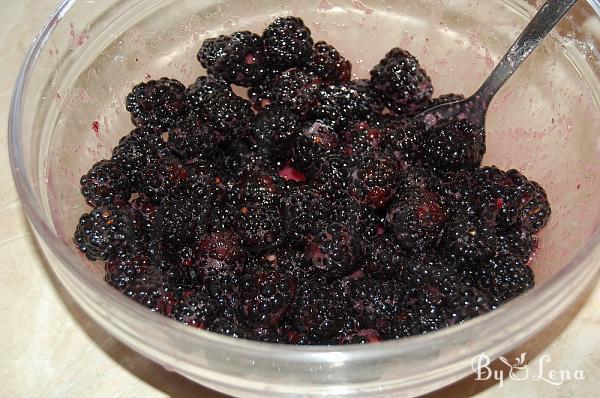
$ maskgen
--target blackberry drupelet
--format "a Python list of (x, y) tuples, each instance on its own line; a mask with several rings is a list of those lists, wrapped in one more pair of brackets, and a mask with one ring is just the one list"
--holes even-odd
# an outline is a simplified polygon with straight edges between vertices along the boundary
[(527, 264), (534, 250), (535, 244), (534, 238), (530, 232), (514, 227), (516, 228), (497, 230), (497, 254), (506, 256), (511, 255), (515, 257), (525, 264)]
[(108, 204), (129, 201), (132, 191), (131, 184), (127, 176), (123, 171), (116, 163), (109, 160), (103, 160), (91, 166), (93, 167), (80, 179), (81, 193), (85, 198), (88, 204), (93, 207)]
[(352, 303), (352, 310), (356, 317), (364, 328), (385, 328), (392, 324), (394, 324), (401, 315), (405, 306), (405, 297), (404, 290), (402, 285), (392, 280), (388, 281), (382, 281), (369, 277), (365, 277), (350, 284), (351, 297)]
[(352, 64), (347, 60), (331, 45), (323, 41), (320, 41), (314, 44), (312, 54), (304, 68), (308, 73), (318, 78), (323, 82), (336, 84), (349, 81), (351, 77)]
[(402, 119), (392, 116), (386, 116), (380, 121), (382, 132), (381, 145), (385, 151), (394, 156), (399, 162), (406, 163), (414, 163), (419, 157), (423, 149), (424, 141), (424, 128), (417, 123), (409, 119)]
[(351, 198), (347, 197), (337, 201), (331, 210), (333, 219), (348, 226), (358, 238), (365, 241), (369, 241), (384, 231), (384, 219), (380, 212), (373, 208), (359, 203)]
[(105, 260), (128, 246), (135, 246), (136, 240), (135, 228), (130, 216), (125, 208), (118, 207), (114, 205), (106, 205), (94, 208), (90, 213), (86, 213), (81, 216), (75, 231), (74, 242), (78, 249), (85, 254), (88, 259), (93, 260)]
[(273, 76), (268, 81), (249, 90), (249, 98), (255, 109), (260, 110), (267, 106), (274, 104), (287, 108), (302, 117), (306, 117), (317, 102), (317, 92), (320, 87), (319, 81), (305, 72), (299, 69), (292, 69)]
[(317, 272), (331, 279), (339, 278), (348, 275), (360, 267), (363, 253), (360, 244), (356, 239), (352, 231), (345, 225), (338, 223), (331, 223), (320, 228), (316, 234), (313, 240), (306, 248), (306, 254), (307, 258)]
[(313, 271), (304, 254), (301, 250), (295, 247), (288, 246), (284, 246), (278, 248), (271, 252), (268, 252), (262, 256), (260, 263), (264, 267), (270, 269), (274, 269), (281, 273), (294, 277), (297, 281), (305, 279), (311, 275)]
[(130, 202), (131, 214), (131, 218), (137, 235), (142, 237), (145, 239), (151, 239), (156, 223), (158, 211), (158, 206), (154, 204), (146, 198), (140, 195), (138, 198)]
[(399, 177), (398, 166), (395, 160), (388, 156), (382, 153), (371, 153), (365, 155), (357, 161), (356, 167), (351, 172), (349, 178), (349, 186), (348, 191), (349, 195), (359, 202), (377, 209), (383, 209), (392, 201), (395, 195), (397, 182)]
[(290, 16), (275, 19), (266, 29), (262, 35), (264, 42), (266, 57), (270, 67), (279, 70), (284, 70), (291, 67), (297, 67), (304, 66), (310, 58), (313, 50), (313, 41), (310, 30), (306, 26), (301, 18)]
[(250, 336), (249, 332), (235, 317), (231, 316), (229, 317), (220, 317), (214, 320), (208, 330), (220, 334), (228, 336), (235, 338), (246, 338)]
[(262, 38), (254, 33), (247, 31), (235, 32), (229, 36), (220, 36), (216, 38), (206, 40), (203, 44), (198, 54), (198, 59), (210, 74), (229, 83), (248, 87), (262, 80), (266, 72), (266, 64), (264, 47)]
[(337, 130), (339, 130), (346, 127), (352, 120), (367, 116), (370, 110), (366, 104), (364, 96), (358, 91), (346, 86), (327, 85), (321, 87), (315, 91), (315, 100), (311, 107), (310, 113), (311, 119), (322, 120)]
[(130, 112), (133, 123), (137, 126), (154, 126), (158, 128), (164, 129), (175, 125), (178, 119), (185, 115), (188, 110), (185, 101), (185, 86), (177, 80), (163, 77), (159, 80), (152, 80), (140, 83), (133, 88), (132, 92), (127, 95), (126, 102), (126, 109)]
[(530, 181), (530, 188), (521, 198), (523, 205), (521, 217), (521, 224), (524, 229), (532, 233), (538, 233), (547, 223), (551, 214), (551, 208), (545, 190), (537, 183), (533, 181)]
[(166, 276), (156, 269), (151, 269), (137, 277), (129, 283), (123, 292), (128, 297), (154, 311), (166, 316), (171, 317), (174, 309), (177, 304), (177, 300), (176, 295), (171, 286)]
[(402, 115), (413, 116), (421, 112), (428, 104), (431, 98), (433, 91), (431, 81), (424, 69), (421, 68), (417, 59), (407, 51), (398, 48), (394, 48), (387, 53), (384, 59), (371, 70), (371, 83), (380, 95), (388, 108), (394, 112)]

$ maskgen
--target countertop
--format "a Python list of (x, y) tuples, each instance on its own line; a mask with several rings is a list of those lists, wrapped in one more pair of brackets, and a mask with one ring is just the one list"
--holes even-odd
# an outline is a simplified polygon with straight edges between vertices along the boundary
[[(167, 371), (140, 356), (114, 339), (91, 320), (77, 305), (57, 280), (39, 249), (22, 209), (11, 176), (6, 143), (8, 137), (5, 133), (0, 135), (0, 214), (3, 226), (0, 230), (0, 318), (2, 322), (0, 337), (3, 341), (0, 353), (0, 397), (149, 397), (225, 397)], [(475, 375), (428, 396), (433, 397), (451, 397), (474, 396), (485, 398), (509, 396), (550, 397), (597, 396), (600, 385), (600, 290), (595, 288), (586, 293), (559, 319), (524, 345), (505, 355), (511, 363), (524, 352), (527, 370), (517, 372), (521, 381), (508, 378), (508, 368), (498, 361), (493, 364), (492, 369), (504, 371), (505, 377), (502, 383), (496, 380), (477, 381)], [(57, 4), (57, 0), (2, 0), (3, 22), (0, 28), (3, 55), (0, 59), (0, 125), (7, 126), (9, 100), (19, 65), (34, 37)], [(563, 379), (569, 373), (571, 380), (549, 380), (552, 370), (562, 371)]]

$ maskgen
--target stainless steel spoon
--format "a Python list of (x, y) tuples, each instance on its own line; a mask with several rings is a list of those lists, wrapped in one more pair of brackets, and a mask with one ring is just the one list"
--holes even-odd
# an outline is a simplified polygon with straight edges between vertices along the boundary
[(548, 0), (539, 10), (484, 83), (475, 94), (461, 101), (436, 106), (425, 111), (414, 118), (424, 121), (426, 127), (429, 128), (440, 120), (452, 118), (467, 119), (472, 125), (485, 128), (485, 118), (488, 107), (493, 97), (543, 39), (574, 5), (578, 0)]

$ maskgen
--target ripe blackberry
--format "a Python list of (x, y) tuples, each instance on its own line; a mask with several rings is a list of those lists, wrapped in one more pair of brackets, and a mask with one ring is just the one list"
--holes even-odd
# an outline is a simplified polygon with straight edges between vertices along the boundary
[(199, 118), (206, 111), (207, 99), (213, 94), (218, 94), (229, 95), (233, 93), (230, 86), (227, 82), (217, 79), (212, 76), (199, 76), (194, 83), (187, 87), (186, 92), (186, 102), (192, 114)]
[(260, 263), (263, 267), (270, 269), (274, 269), (281, 273), (292, 276), (297, 280), (301, 280), (310, 276), (313, 271), (302, 251), (293, 247), (286, 246), (275, 249), (273, 252), (268, 252), (262, 256)]
[(506, 173), (494, 166), (477, 169), (473, 176), (473, 186), (471, 189), (470, 201), (475, 207), (478, 213), (490, 223), (504, 227), (509, 227), (518, 222), (521, 214), (521, 202), (515, 189), (513, 181)]
[(251, 252), (258, 253), (271, 249), (280, 245), (283, 241), (285, 232), (283, 226), (283, 221), (282, 216), (277, 205), (270, 203), (249, 203), (238, 206), (233, 216), (233, 222), (234, 230), (238, 233), (242, 240), (242, 244)]
[(205, 106), (205, 112), (199, 115), (207, 124), (211, 128), (217, 130), (219, 137), (219, 141), (224, 144), (227, 144), (237, 137), (244, 134), (250, 126), (254, 116), (250, 105), (248, 101), (232, 93), (220, 93), (216, 92), (207, 96)]
[(530, 189), (523, 194), (521, 198), (523, 205), (521, 217), (521, 224), (524, 229), (533, 233), (539, 232), (547, 223), (551, 214), (551, 208), (545, 190), (540, 185), (533, 181), (530, 181)]
[(230, 316), (220, 317), (215, 319), (212, 323), (208, 330), (220, 334), (228, 336), (235, 338), (246, 338), (250, 336), (250, 332), (244, 327), (236, 317)]
[(215, 133), (205, 126), (200, 126), (195, 121), (187, 120), (170, 129), (169, 128), (167, 146), (182, 162), (191, 163), (201, 160), (207, 160), (212, 158), (219, 143), (219, 135)]
[(238, 200), (242, 203), (271, 203), (276, 205), (280, 205), (281, 199), (285, 195), (286, 186), (285, 181), (276, 173), (263, 170), (252, 170), (242, 175), (235, 186)]
[(333, 219), (348, 226), (352, 230), (356, 237), (362, 240), (368, 241), (374, 238), (383, 231), (384, 221), (381, 215), (373, 208), (359, 203), (353, 199), (348, 197), (337, 201), (335, 205), (330, 211)]
[(137, 187), (137, 191), (153, 203), (160, 204), (174, 190), (179, 186), (185, 183), (188, 177), (188, 172), (178, 161), (163, 158), (152, 161), (142, 170)]
[(325, 83), (335, 84), (349, 81), (351, 77), (352, 64), (347, 60), (331, 45), (323, 41), (320, 41), (314, 44), (312, 54), (304, 69), (310, 74), (318, 78)]
[(262, 35), (264, 42), (266, 57), (271, 68), (280, 70), (284, 70), (291, 67), (296, 67), (303, 66), (310, 59), (313, 49), (313, 41), (310, 30), (306, 27), (301, 18), (290, 16), (275, 19), (267, 28)]
[(495, 299), (500, 303), (505, 302), (517, 296), (530, 289), (534, 286), (534, 275), (532, 270), (520, 260), (512, 255), (494, 257), (485, 262), (475, 271), (478, 278), (479, 285), (483, 288), (488, 289)]
[(343, 132), (341, 134), (343, 141), (341, 152), (344, 155), (352, 158), (356, 158), (369, 152), (379, 151), (383, 146), (383, 137), (384, 131), (378, 124), (363, 120), (359, 120), (350, 124), (350, 126)]
[(287, 108), (301, 116), (306, 116), (317, 102), (316, 94), (320, 86), (318, 80), (299, 69), (292, 69), (273, 76), (266, 82), (256, 86), (249, 90), (249, 98), (255, 109), (260, 110), (267, 106), (274, 104)]
[(158, 210), (158, 206), (154, 204), (146, 198), (141, 195), (130, 203), (132, 221), (137, 235), (146, 238), (151, 238), (156, 224)]
[(197, 162), (185, 167), (187, 177), (177, 185), (177, 187), (169, 193), (169, 199), (175, 200), (186, 199), (188, 198), (195, 201), (209, 203), (220, 200), (226, 193), (227, 189), (225, 181), (221, 177), (222, 170), (214, 167), (210, 164), (202, 162)]
[(310, 114), (311, 118), (325, 121), (334, 128), (338, 130), (345, 127), (354, 119), (367, 116), (370, 109), (366, 104), (366, 100), (360, 92), (347, 86), (326, 85), (321, 87), (315, 91), (315, 102), (311, 108)]
[(381, 153), (372, 153), (364, 155), (358, 162), (356, 166), (350, 174), (348, 194), (359, 202), (377, 209), (381, 209), (386, 207), (394, 197), (399, 176), (398, 165), (394, 159)]
[(328, 217), (329, 211), (321, 196), (311, 190), (300, 188), (292, 191), (283, 200), (284, 222), (288, 237), (291, 242), (299, 244), (303, 244), (314, 235), (316, 226), (320, 222)]
[(322, 278), (307, 279), (298, 286), (298, 291), (292, 309), (290, 316), (290, 323), (296, 327), (302, 335), (306, 336), (308, 340), (318, 344), (328, 343), (333, 341), (344, 329), (344, 317), (347, 311), (345, 299), (339, 295), (340, 294), (330, 287), (326, 279)]
[(314, 191), (318, 193), (324, 198), (330, 200), (340, 199), (346, 197), (348, 193), (349, 176), (351, 168), (348, 159), (336, 154), (332, 154), (320, 159), (314, 161), (309, 170), (311, 177), (311, 186)]
[(383, 132), (381, 141), (381, 145), (385, 151), (391, 154), (399, 161), (405, 163), (414, 163), (418, 158), (422, 151), (424, 143), (424, 128), (417, 123), (409, 119), (401, 119), (391, 116), (382, 118), (380, 123), (382, 127)]
[(335, 132), (332, 127), (322, 121), (317, 120), (306, 125), (301, 136), (297, 139), (293, 149), (292, 163), (295, 167), (304, 172), (310, 171), (311, 166), (321, 160), (327, 155), (336, 151), (340, 144), (339, 137)]
[(132, 92), (127, 95), (126, 102), (126, 109), (131, 112), (132, 122), (137, 126), (155, 126), (164, 129), (175, 125), (178, 119), (186, 114), (187, 108), (185, 101), (185, 86), (177, 80), (163, 77), (159, 80), (152, 80), (140, 83), (133, 88)]
[(239, 236), (233, 232), (229, 231), (217, 232), (204, 235), (199, 241), (196, 246), (193, 260), (195, 268), (204, 281), (217, 280), (220, 274), (233, 274), (240, 275), (243, 271), (246, 257), (246, 253), (241, 246), (241, 240)]
[(206, 203), (199, 202), (191, 198), (167, 200), (159, 207), (158, 218), (155, 232), (160, 240), (164, 250), (173, 251), (186, 246), (192, 246), (207, 231), (207, 218), (210, 211), (210, 206)]
[(173, 312), (173, 318), (188, 325), (201, 329), (207, 329), (218, 314), (218, 309), (207, 290), (203, 285), (193, 290), (191, 290), (184, 293), (180, 301), (174, 309)]
[(125, 210), (114, 205), (106, 205), (94, 208), (90, 213), (86, 213), (81, 216), (75, 231), (74, 240), (75, 245), (91, 260), (105, 260), (114, 255), (127, 246), (135, 245), (136, 236), (134, 226), (129, 214)]
[(126, 296), (143, 305), (155, 312), (171, 317), (174, 309), (177, 303), (176, 295), (167, 277), (157, 270), (151, 269), (137, 277), (129, 283), (123, 292)]
[(202, 65), (212, 75), (229, 83), (248, 87), (258, 82), (264, 77), (266, 65), (265, 54), (263, 46), (263, 41), (261, 37), (248, 31), (240, 31), (234, 33), (229, 36), (221, 36), (214, 38), (205, 40), (198, 54), (198, 59)]
[(345, 225), (338, 223), (331, 223), (321, 228), (316, 234), (313, 241), (306, 247), (306, 256), (316, 271), (321, 273), (325, 276), (333, 279), (345, 276), (351, 273), (360, 267), (360, 263), (362, 259), (362, 250), (352, 231)]
[(254, 127), (254, 135), (259, 146), (267, 150), (270, 155), (276, 158), (283, 159), (289, 158), (292, 144), (302, 133), (300, 125), (300, 121), (297, 115), (287, 109), (277, 105), (273, 105), (262, 111), (257, 117)]
[(149, 257), (133, 250), (127, 250), (109, 258), (105, 265), (105, 280), (108, 284), (121, 291), (125, 289), (130, 282), (150, 269), (152, 265)]
[(487, 294), (477, 288), (466, 286), (462, 286), (445, 300), (445, 309), (446, 325), (448, 326), (456, 324), (483, 314), (491, 310), (494, 306), (493, 301)]
[(496, 252), (497, 240), (497, 236), (494, 228), (486, 223), (484, 219), (477, 215), (461, 212), (453, 217), (448, 223), (444, 238), (444, 244), (449, 253), (455, 257), (460, 261), (475, 261), (484, 260), (493, 256)]
[(464, 100), (465, 99), (464, 95), (460, 94), (456, 94), (450, 93), (449, 94), (445, 94), (439, 97), (435, 98), (431, 100), (429, 105), (428, 108), (430, 108), (441, 105), (455, 102)]
[(338, 344), (363, 344), (374, 343), (382, 341), (382, 338), (377, 330), (373, 329), (365, 329), (355, 332), (346, 334), (340, 337)]
[(393, 237), (382, 235), (364, 243), (365, 251), (364, 262), (362, 268), (374, 277), (383, 280), (387, 280), (396, 278), (405, 273), (411, 261), (404, 252), (401, 246), (397, 243)]
[[(455, 171), (450, 171), (434, 174), (429, 172), (428, 184), (434, 192), (440, 195), (444, 204), (448, 208), (459, 209), (465, 206), (470, 206), (472, 197), (472, 189), (475, 184), (475, 170), (459, 170)], [(425, 174), (429, 171), (423, 170)]]
[(421, 251), (429, 249), (437, 243), (447, 218), (447, 211), (442, 205), (440, 196), (425, 189), (417, 188), (413, 188), (401, 194), (395, 202), (390, 207), (387, 214), (387, 224), (389, 229), (395, 236), (400, 244), (406, 249), (410, 251)]
[(350, 284), (352, 307), (354, 314), (360, 321), (362, 326), (366, 328), (384, 328), (394, 323), (401, 315), (405, 306), (405, 296), (403, 286), (394, 281), (382, 281), (373, 278), (365, 277)]
[(113, 162), (109, 160), (103, 160), (93, 165), (91, 169), (80, 179), (81, 193), (85, 198), (88, 204), (93, 207), (119, 202), (125, 202), (129, 201), (132, 191), (131, 184), (126, 174)]
[(523, 264), (527, 264), (534, 250), (535, 244), (533, 237), (529, 232), (517, 227), (511, 229), (501, 230), (497, 230), (497, 254), (506, 256), (511, 255), (520, 260)]
[(378, 92), (373, 87), (369, 79), (356, 79), (342, 84), (354, 92), (358, 93), (358, 98), (360, 98), (360, 113), (366, 115), (367, 119), (375, 118), (376, 119), (380, 116), (385, 107), (385, 106)]
[(142, 127), (135, 129), (125, 136), (121, 138), (118, 144), (113, 150), (111, 160), (121, 170), (126, 174), (130, 182), (135, 185), (139, 182), (140, 176), (144, 168), (152, 161), (169, 155), (167, 147), (161, 136), (159, 131), (150, 127)]
[(257, 326), (274, 326), (278, 325), (280, 321), (288, 312), (296, 294), (296, 282), (294, 278), (288, 275), (283, 274), (273, 270), (265, 270), (259, 269), (243, 275), (240, 280), (240, 289), (242, 301), (242, 313), (246, 321), (250, 324)]
[(408, 116), (414, 116), (423, 110), (428, 104), (431, 98), (433, 91), (431, 81), (424, 69), (421, 68), (417, 59), (407, 51), (397, 48), (393, 48), (386, 55), (371, 71), (371, 84), (379, 93), (388, 108), (394, 112)]
[(450, 170), (465, 169), (479, 167), (486, 150), (485, 139), (485, 130), (474, 126), (465, 120), (452, 120), (451, 119), (438, 121), (428, 132), (425, 138), (423, 152), (423, 160), (427, 165), (444, 170)]

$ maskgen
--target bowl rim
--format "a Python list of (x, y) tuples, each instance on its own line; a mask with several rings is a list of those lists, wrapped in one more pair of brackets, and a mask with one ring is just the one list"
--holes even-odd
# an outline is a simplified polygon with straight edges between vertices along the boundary
[[(376, 345), (304, 346), (265, 343), (243, 339), (236, 339), (211, 332), (195, 329), (163, 316), (149, 311), (144, 307), (128, 299), (105, 284), (101, 287), (106, 293), (108, 301), (148, 321), (211, 345), (218, 344), (220, 348), (247, 354), (289, 359), (288, 354), (300, 352), (321, 362), (337, 362), (341, 359), (365, 360), (398, 355), (409, 350), (412, 351), (419, 347), (424, 349), (439, 345), (449, 340), (459, 340), (458, 337), (470, 331), (476, 330), (485, 324), (502, 320), (516, 319), (535, 310), (538, 305), (559, 292), (560, 282), (566, 279), (575, 280), (582, 266), (593, 267), (593, 262), (586, 263), (600, 245), (600, 229), (596, 228), (590, 240), (564, 268), (549, 277), (542, 286), (532, 290), (493, 311), (464, 323), (429, 333), (396, 340), (383, 341)], [(12, 173), (18, 194), (27, 216), (36, 233), (36, 237), (41, 240), (49, 251), (60, 260), (70, 274), (90, 287), (98, 288), (98, 284), (81, 264), (81, 257), (72, 251), (52, 230), (52, 226), (46, 220), (36, 200), (35, 190), (28, 175), (28, 169), (21, 154), (23, 145), (21, 136), (23, 113), (23, 99), (39, 55), (44, 48), (50, 35), (72, 7), (81, 0), (64, 0), (34, 40), (21, 66), (12, 94), (8, 124), (8, 148)], [(593, 9), (600, 15), (600, 0), (587, 0)], [(337, 353), (337, 357), (328, 354)], [(164, 354), (170, 355), (165, 349)]]

